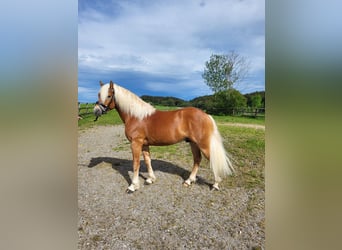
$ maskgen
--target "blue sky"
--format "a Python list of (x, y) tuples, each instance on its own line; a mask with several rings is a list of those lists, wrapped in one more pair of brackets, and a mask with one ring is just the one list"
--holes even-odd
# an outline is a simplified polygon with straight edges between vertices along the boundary
[(226, 54), (233, 50), (250, 61), (250, 71), (245, 80), (237, 84), (236, 88), (243, 93), (248, 93), (265, 89), (265, 5), (264, 0), (163, 0), (123, 0), (101, 1), (79, 0), (78, 35), (78, 99), (82, 102), (93, 102), (97, 100), (98, 84), (99, 80), (106, 82), (113, 81), (139, 95), (173, 96), (187, 100), (212, 93), (203, 80), (202, 75), (205, 63), (209, 59), (211, 54)]

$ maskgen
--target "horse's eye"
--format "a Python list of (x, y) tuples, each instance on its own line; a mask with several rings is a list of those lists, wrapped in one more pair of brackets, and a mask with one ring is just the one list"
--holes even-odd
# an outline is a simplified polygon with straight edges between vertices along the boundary
[(111, 96), (109, 94), (107, 98), (111, 98)]

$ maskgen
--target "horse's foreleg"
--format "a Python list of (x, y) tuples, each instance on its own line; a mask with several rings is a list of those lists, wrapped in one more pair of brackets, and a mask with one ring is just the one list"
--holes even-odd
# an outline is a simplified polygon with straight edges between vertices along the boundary
[(192, 152), (193, 156), (194, 163), (192, 171), (189, 177), (184, 183), (185, 186), (190, 186), (191, 184), (191, 183), (196, 181), (196, 177), (201, 160), (202, 159), (201, 152), (198, 146), (194, 142), (190, 142)]
[(151, 159), (150, 155), (149, 146), (143, 146), (142, 150), (144, 159), (148, 172), (149, 177), (146, 180), (146, 184), (152, 184), (156, 179), (156, 178), (153, 171), (151, 163)]
[(127, 192), (130, 193), (136, 191), (138, 188), (139, 190), (139, 177), (140, 159), (140, 155), (142, 148), (142, 143), (141, 143), (138, 141), (133, 141), (131, 144), (131, 148), (133, 156), (133, 175), (132, 184), (128, 187)]

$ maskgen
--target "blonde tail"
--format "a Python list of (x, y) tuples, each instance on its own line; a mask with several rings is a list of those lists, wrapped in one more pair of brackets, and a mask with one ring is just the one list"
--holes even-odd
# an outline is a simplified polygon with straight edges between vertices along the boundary
[(214, 130), (211, 136), (210, 145), (210, 167), (213, 171), (215, 179), (215, 183), (213, 186), (214, 188), (219, 189), (218, 187), (218, 183), (222, 180), (221, 177), (223, 177), (227, 175), (231, 175), (235, 171), (232, 165), (224, 148), (222, 141), (222, 139), (215, 122), (213, 118), (209, 115), (209, 116), (213, 123), (214, 129)]

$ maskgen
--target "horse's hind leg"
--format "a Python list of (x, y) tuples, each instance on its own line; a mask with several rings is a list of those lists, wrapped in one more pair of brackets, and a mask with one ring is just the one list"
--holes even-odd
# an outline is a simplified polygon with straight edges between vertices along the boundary
[(150, 155), (149, 146), (143, 146), (142, 150), (144, 159), (147, 169), (149, 177), (145, 180), (146, 184), (152, 184), (156, 179), (152, 168)]
[(202, 158), (200, 149), (195, 142), (190, 142), (190, 144), (193, 156), (194, 163), (192, 171), (189, 177), (184, 183), (185, 186), (190, 186), (192, 182), (194, 182), (196, 181), (196, 177), (200, 163)]

